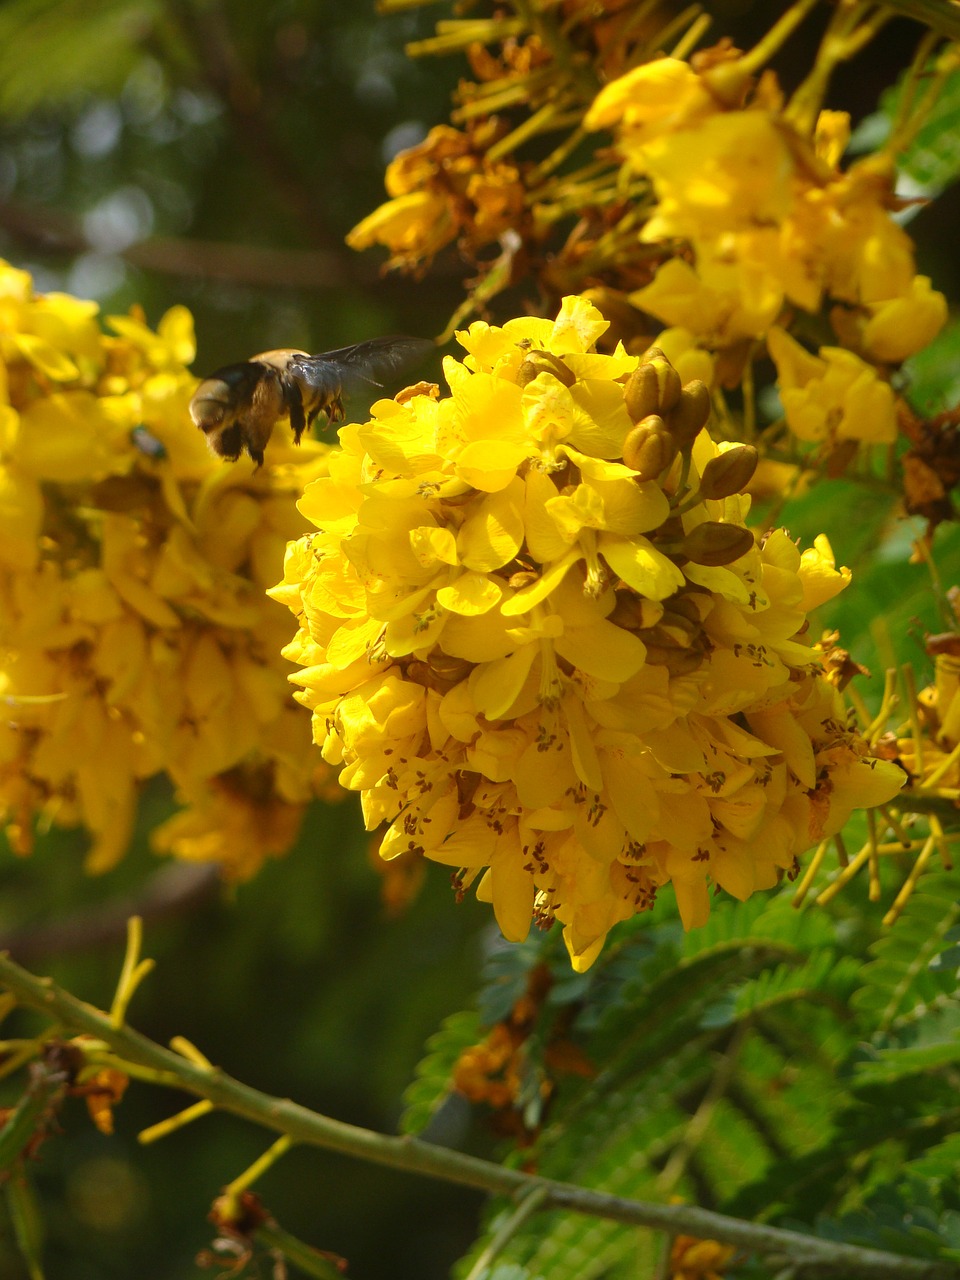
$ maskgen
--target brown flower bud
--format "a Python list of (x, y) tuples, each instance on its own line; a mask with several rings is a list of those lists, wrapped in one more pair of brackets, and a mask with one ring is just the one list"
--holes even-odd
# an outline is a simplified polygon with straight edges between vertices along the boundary
[(653, 480), (671, 465), (678, 451), (675, 443), (662, 418), (654, 413), (644, 418), (628, 433), (623, 446), (623, 459), (625, 464), (637, 473), (637, 479), (641, 481)]
[(703, 497), (709, 499), (721, 499), (742, 491), (752, 478), (758, 464), (759, 456), (756, 448), (750, 445), (739, 445), (711, 459), (704, 469), (700, 483), (700, 492)]
[(738, 525), (707, 521), (700, 524), (685, 537), (680, 550), (690, 560), (700, 565), (717, 567), (728, 564), (742, 556), (754, 546), (754, 536), (750, 530)]
[(628, 378), (624, 388), (624, 399), (627, 410), (632, 420), (636, 423), (659, 410), (659, 387), (655, 369), (649, 364), (640, 363)]
[(673, 366), (656, 347), (646, 353), (643, 359), (643, 366), (654, 369), (657, 378), (659, 393), (659, 412), (668, 413), (678, 404), (683, 389), (679, 375)]
[(648, 629), (663, 615), (663, 606), (638, 595), (632, 590), (625, 589), (616, 591), (615, 595), (616, 601), (614, 608), (608, 616), (608, 621), (626, 629), (633, 630)]
[(576, 380), (575, 374), (568, 368), (560, 358), (545, 350), (533, 350), (524, 360), (519, 367), (517, 377), (518, 386), (524, 387), (542, 373), (548, 373), (555, 377), (565, 386), (572, 386)]
[(656, 624), (641, 631), (640, 638), (646, 643), (662, 646), (676, 646), (680, 648), (688, 648), (695, 644), (702, 634), (701, 627), (669, 609)]
[(624, 396), (627, 409), (634, 423), (653, 413), (667, 413), (678, 404), (681, 393), (681, 385), (678, 373), (657, 348), (651, 348), (628, 379), (624, 389)]
[(695, 589), (674, 595), (670, 600), (670, 611), (675, 614), (679, 614), (691, 622), (699, 626), (707, 616), (713, 607), (714, 602), (711, 593)]
[(670, 645), (664, 646), (647, 644), (646, 660), (650, 664), (666, 667), (671, 675), (678, 676), (690, 674), (702, 665), (706, 656), (705, 651), (699, 648), (679, 648)]
[(710, 394), (706, 384), (699, 380), (694, 380), (683, 387), (678, 403), (669, 416), (669, 427), (679, 448), (690, 445), (707, 422), (710, 412)]

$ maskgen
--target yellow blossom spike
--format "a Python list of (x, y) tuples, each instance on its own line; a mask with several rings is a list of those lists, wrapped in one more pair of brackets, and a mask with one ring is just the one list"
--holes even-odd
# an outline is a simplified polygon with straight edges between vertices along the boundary
[[(360, 793), (368, 828), (387, 823), (380, 856), (421, 856), (457, 869), (457, 894), (473, 883), (509, 940), (524, 938), (532, 920), (559, 920), (574, 969), (588, 968), (616, 923), (651, 907), (659, 890), (672, 885), (685, 926), (704, 923), (715, 887), (741, 898), (773, 885), (807, 848), (818, 843), (817, 861), (856, 805), (888, 802), (905, 780), (898, 766), (870, 755), (809, 639), (806, 608), (847, 585), (825, 541), (803, 554), (782, 530), (758, 540), (744, 522), (749, 503), (721, 464), (725, 453), (701, 430), (710, 401), (703, 383), (681, 391), (662, 354), (632, 387), (640, 409), (656, 401), (666, 431), (679, 409), (686, 440), (682, 506), (672, 471), (645, 479), (623, 460), (634, 425), (622, 389), (636, 365), (592, 349), (607, 324), (585, 299), (569, 298), (555, 321), (522, 317), (499, 328), (479, 322), (461, 337), (469, 358), (447, 361), (448, 396), (405, 399), (401, 408), (416, 452), (377, 457), (376, 421), (348, 434), (329, 462), (340, 488), (333, 522), (321, 502), (304, 504), (318, 531), (288, 548), (285, 581), (273, 593), (296, 613), (301, 631), (286, 651), (306, 669), (296, 676), (325, 757), (342, 765), (341, 784)], [(355, 637), (371, 618), (387, 620), (375, 665)], [(460, 477), (460, 488), (420, 484), (419, 457), (430, 457), (433, 475)], [(704, 498), (698, 479), (719, 476), (720, 497)], [(383, 403), (379, 421), (394, 420)]]
[[(276, 430), (261, 473), (215, 459), (186, 411), (197, 380), (184, 365), (194, 354), (193, 320), (185, 307), (170, 308), (154, 332), (139, 309), (113, 319), (105, 334), (96, 304), (58, 293), (34, 294), (29, 276), (0, 261), (0, 290), (4, 310), (0, 368), (0, 691), (6, 727), (1, 726), (0, 815), (13, 848), (29, 853), (34, 829), (54, 824), (84, 828), (90, 840), (85, 869), (96, 875), (112, 867), (129, 848), (142, 781), (165, 773), (181, 804), (163, 851), (218, 860), (235, 876), (246, 875), (291, 845), (306, 804), (321, 780), (309, 752), (309, 728), (297, 713), (282, 657), (283, 613), (263, 593), (280, 572), (284, 544), (309, 526), (293, 506), (298, 493), (325, 469), (326, 447), (305, 440), (298, 451)], [(115, 1013), (119, 1018), (144, 970), (133, 965), (122, 982)]]

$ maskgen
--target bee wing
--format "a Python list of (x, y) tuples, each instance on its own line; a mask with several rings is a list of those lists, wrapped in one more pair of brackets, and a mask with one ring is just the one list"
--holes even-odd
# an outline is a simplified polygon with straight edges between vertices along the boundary
[(403, 336), (389, 336), (370, 340), (311, 356), (291, 356), (289, 370), (317, 393), (332, 397), (364, 382), (377, 386), (383, 385), (376, 379), (399, 371), (425, 356), (435, 346), (430, 340)]

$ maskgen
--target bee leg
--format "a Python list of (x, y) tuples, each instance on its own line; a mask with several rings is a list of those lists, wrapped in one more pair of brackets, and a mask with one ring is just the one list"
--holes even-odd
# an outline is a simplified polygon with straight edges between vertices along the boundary
[(284, 388), (284, 399), (288, 410), (290, 423), (294, 436), (294, 442), (299, 445), (302, 436), (310, 422), (305, 415), (301, 391), (295, 380), (289, 379)]
[(237, 461), (244, 449), (244, 439), (240, 426), (233, 422), (230, 426), (226, 427), (214, 437), (208, 437), (212, 442), (212, 448), (220, 456), (231, 461)]

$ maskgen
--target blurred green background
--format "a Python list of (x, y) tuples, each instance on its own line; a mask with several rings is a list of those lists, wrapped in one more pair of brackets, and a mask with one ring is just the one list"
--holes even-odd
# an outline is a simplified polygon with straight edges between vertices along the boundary
[[(38, 290), (61, 289), (100, 301), (107, 315), (140, 302), (153, 326), (171, 304), (185, 303), (197, 318), (198, 374), (268, 347), (293, 346), (319, 351), (385, 333), (438, 334), (460, 300), (469, 267), (450, 251), (425, 281), (380, 276), (378, 254), (354, 255), (343, 246), (345, 232), (383, 199), (383, 166), (447, 116), (450, 91), (464, 68), (457, 59), (410, 61), (403, 43), (430, 33), (445, 4), (379, 18), (371, 0), (282, 0), (253, 6), (238, 0), (8, 0), (0, 6), (0, 254), (33, 273)], [(385, 915), (354, 802), (315, 808), (291, 856), (266, 866), (255, 882), (230, 891), (194, 868), (164, 868), (146, 851), (147, 830), (170, 811), (170, 797), (157, 785), (145, 797), (137, 843), (122, 866), (95, 882), (82, 875), (83, 836), (52, 832), (29, 861), (0, 861), (0, 946), (95, 1003), (108, 1004), (122, 957), (122, 922), (129, 909), (147, 909), (146, 950), (159, 964), (133, 1003), (131, 1023), (163, 1043), (178, 1033), (243, 1081), (355, 1123), (393, 1132), (402, 1094), (426, 1039), (445, 1015), (469, 1004), (490, 928), (488, 911), (469, 899), (454, 910), (445, 872), (433, 867), (421, 896), (401, 920)], [(118, 1110), (116, 1137), (97, 1135), (78, 1102), (65, 1112), (66, 1135), (46, 1143), (35, 1169), (47, 1216), (47, 1264), (51, 1280), (171, 1280), (200, 1275), (192, 1259), (214, 1234), (204, 1217), (219, 1189), (266, 1149), (268, 1136), (226, 1116), (210, 1117), (144, 1150), (135, 1133), (179, 1109), (185, 1099), (134, 1085)], [(349, 1258), (353, 1280), (440, 1280), (473, 1237), (480, 1196), (313, 1151), (294, 1151), (257, 1186), (288, 1231)], [(834, 540), (840, 562), (869, 564), (874, 605), (897, 636), (921, 620), (940, 630), (924, 569), (875, 558), (876, 543), (903, 544), (911, 529), (891, 528), (888, 506), (836, 483), (823, 486), (796, 508), (792, 529), (809, 540), (824, 526), (826, 507), (850, 506)], [(834, 102), (864, 116), (913, 51), (918, 27), (895, 22), (857, 65)], [(920, 216), (911, 231), (925, 242), (919, 265), (957, 296), (956, 203), (949, 196)], [(717, 4), (718, 27), (747, 44), (784, 5)], [(859, 610), (839, 602), (828, 621), (842, 624), (855, 655), (872, 664), (884, 639), (868, 633), (861, 595)], [(0, 1280), (22, 1277), (6, 1224), (0, 1224)], [(485, 1147), (454, 1108), (442, 1140)], [(781, 70), (787, 79), (813, 47), (814, 30), (794, 44)], [(149, 908), (158, 892), (171, 892), (175, 906), (162, 913)]]

